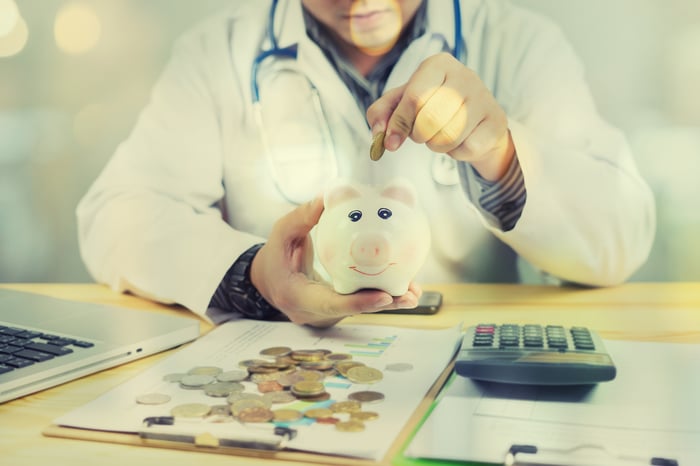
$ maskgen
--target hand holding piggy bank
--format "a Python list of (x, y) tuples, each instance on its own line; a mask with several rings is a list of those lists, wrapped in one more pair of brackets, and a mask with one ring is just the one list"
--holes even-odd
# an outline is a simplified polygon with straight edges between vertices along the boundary
[(324, 199), (324, 210), (317, 225), (315, 247), (319, 261), (329, 276), (335, 291), (341, 294), (349, 294), (361, 289), (369, 288), (382, 290), (394, 296), (400, 296), (406, 293), (411, 282), (425, 261), (430, 245), (430, 231), (427, 219), (417, 206), (416, 193), (412, 186), (403, 180), (396, 180), (382, 187), (374, 187), (340, 182), (325, 192)]

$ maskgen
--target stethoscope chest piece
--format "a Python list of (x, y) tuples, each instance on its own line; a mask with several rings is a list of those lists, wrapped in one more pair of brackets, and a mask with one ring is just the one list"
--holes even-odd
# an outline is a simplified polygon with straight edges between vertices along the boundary
[(431, 165), (431, 173), (434, 180), (438, 185), (451, 186), (459, 184), (459, 175), (456, 161), (447, 155), (443, 154), (439, 154), (435, 153)]

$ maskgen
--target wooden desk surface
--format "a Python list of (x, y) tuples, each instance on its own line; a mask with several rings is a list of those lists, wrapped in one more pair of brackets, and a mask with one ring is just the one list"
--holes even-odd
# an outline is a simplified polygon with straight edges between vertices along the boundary
[[(424, 286), (424, 289), (438, 290), (444, 294), (443, 310), (433, 316), (365, 315), (348, 318), (345, 323), (391, 325), (430, 328), (448, 327), (464, 321), (465, 326), (480, 322), (553, 323), (565, 325), (584, 325), (597, 330), (604, 338), (673, 342), (700, 343), (700, 283), (631, 283), (619, 287), (600, 289), (582, 289), (513, 285), (448, 285)], [(58, 466), (97, 462), (101, 465), (189, 465), (204, 462), (208, 465), (238, 465), (287, 464), (279, 461), (242, 457), (120, 445), (106, 443), (45, 437), (40, 433), (58, 416), (81, 405), (134, 376), (171, 352), (165, 352), (38, 393), (0, 405), (0, 455), (3, 464), (15, 466), (47, 464)], [(3, 284), (2, 287), (34, 292), (62, 298), (123, 306), (151, 312), (190, 314), (186, 311), (156, 304), (131, 296), (114, 293), (104, 286), (89, 284)], [(212, 327), (203, 321), (201, 327), (203, 333)]]

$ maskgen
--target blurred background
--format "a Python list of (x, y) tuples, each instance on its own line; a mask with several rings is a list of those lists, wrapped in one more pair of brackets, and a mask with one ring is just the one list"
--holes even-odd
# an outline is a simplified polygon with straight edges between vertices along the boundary
[[(127, 136), (170, 52), (172, 41), (193, 23), (237, 0), (118, 0), (0, 0), (0, 282), (91, 282), (79, 256), (74, 211), (78, 201), (121, 141)], [(642, 172), (656, 194), (659, 227), (650, 259), (633, 277), (634, 281), (700, 281), (700, 215), (698, 211), (700, 154), (700, 1), (688, 0), (514, 0), (551, 17), (561, 25), (582, 58), (601, 114), (627, 134)]]

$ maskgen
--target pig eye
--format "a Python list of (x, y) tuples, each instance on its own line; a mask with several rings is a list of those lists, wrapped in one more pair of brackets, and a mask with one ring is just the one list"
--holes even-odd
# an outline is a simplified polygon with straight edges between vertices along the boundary
[(387, 219), (391, 217), (392, 216), (392, 212), (390, 209), (386, 208), (380, 208), (377, 213), (380, 218), (383, 219)]
[(352, 222), (356, 222), (360, 220), (362, 216), (362, 212), (358, 210), (352, 210), (348, 215)]

